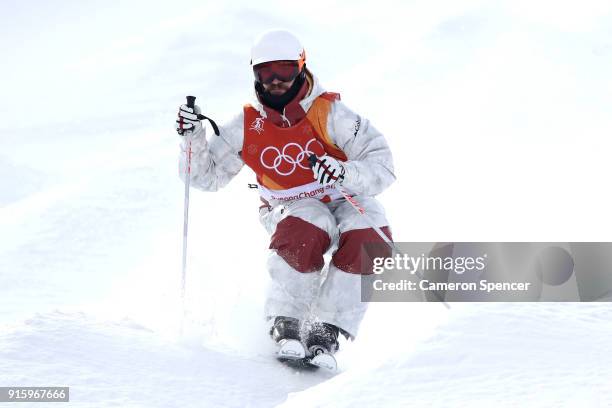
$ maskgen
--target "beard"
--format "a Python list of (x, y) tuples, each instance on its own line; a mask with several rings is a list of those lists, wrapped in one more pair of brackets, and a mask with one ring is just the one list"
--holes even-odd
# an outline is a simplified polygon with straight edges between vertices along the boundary
[[(306, 70), (304, 68), (300, 74), (296, 78), (290, 87), (285, 87), (284, 84), (279, 84), (271, 86), (268, 90), (265, 90), (259, 82), (255, 82), (255, 88), (260, 101), (265, 105), (281, 113), (286, 105), (290, 103), (295, 97), (304, 83), (305, 81)], [(277, 91), (282, 89), (286, 91), (279, 95), (275, 95), (269, 91)]]

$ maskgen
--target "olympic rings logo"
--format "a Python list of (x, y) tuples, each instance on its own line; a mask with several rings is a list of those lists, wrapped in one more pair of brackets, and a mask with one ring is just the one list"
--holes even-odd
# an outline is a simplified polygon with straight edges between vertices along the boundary
[[(316, 142), (320, 148), (320, 152), (324, 152), (323, 146), (319, 141), (313, 138), (307, 142), (305, 148), (294, 142), (288, 143), (281, 150), (274, 146), (269, 146), (262, 150), (260, 157), (260, 161), (263, 166), (268, 169), (275, 170), (278, 175), (285, 176), (291, 175), (295, 171), (297, 167), (308, 170), (310, 168), (308, 164), (308, 157), (311, 155), (316, 153), (310, 149), (312, 143)], [(267, 151), (273, 151), (275, 154), (273, 161), (270, 163), (263, 159)], [(296, 148), (298, 152), (293, 152), (295, 156), (289, 154), (292, 147)], [(287, 163), (287, 169), (281, 170), (283, 162)]]

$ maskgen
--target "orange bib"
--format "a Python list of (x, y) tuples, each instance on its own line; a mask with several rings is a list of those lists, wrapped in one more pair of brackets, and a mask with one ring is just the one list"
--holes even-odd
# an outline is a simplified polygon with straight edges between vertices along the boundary
[(244, 141), (241, 155), (244, 162), (255, 172), (262, 197), (268, 200), (289, 200), (310, 197), (322, 199), (327, 195), (336, 198), (338, 192), (331, 188), (324, 188), (314, 180), (308, 159), (311, 154), (319, 156), (327, 154), (343, 161), (348, 160), (343, 151), (334, 144), (327, 131), (327, 119), (333, 102), (339, 99), (339, 94), (325, 93), (317, 97), (308, 111), (306, 117), (291, 127), (281, 128), (263, 118), (257, 110), (250, 105), (244, 106)]

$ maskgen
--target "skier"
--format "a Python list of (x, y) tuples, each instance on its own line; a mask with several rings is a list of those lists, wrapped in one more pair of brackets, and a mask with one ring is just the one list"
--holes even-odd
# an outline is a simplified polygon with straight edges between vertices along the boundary
[[(206, 191), (215, 191), (224, 186), (247, 164), (255, 173), (261, 198), (260, 220), (271, 236), (268, 268), (271, 278), (264, 313), (271, 323), (270, 336), (284, 348), (286, 356), (299, 358), (320, 354), (333, 354), (338, 348), (338, 334), (354, 339), (367, 306), (360, 298), (360, 273), (372, 273), (360, 267), (362, 243), (383, 241), (365, 220), (337, 190), (341, 188), (356, 199), (372, 220), (391, 239), (389, 227), (381, 204), (374, 198), (394, 181), (392, 156), (384, 137), (363, 117), (353, 112), (341, 102), (339, 94), (326, 92), (306, 66), (306, 54), (299, 40), (289, 31), (273, 30), (263, 34), (255, 41), (251, 51), (251, 64), (255, 78), (255, 100), (220, 130), (220, 134), (207, 141), (204, 128), (198, 119), (199, 107), (180, 106), (175, 128), (183, 138), (179, 172), (185, 178), (185, 135), (190, 134), (192, 140), (191, 185)], [(334, 250), (326, 279), (320, 284), (325, 252)], [(316, 164), (311, 168), (309, 158), (316, 154)]]

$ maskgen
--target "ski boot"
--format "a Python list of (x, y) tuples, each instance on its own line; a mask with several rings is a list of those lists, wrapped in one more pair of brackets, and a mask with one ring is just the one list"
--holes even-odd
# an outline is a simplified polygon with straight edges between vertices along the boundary
[(300, 339), (300, 323), (298, 319), (282, 316), (277, 316), (270, 331), (271, 338), (280, 346), (277, 355), (278, 359), (282, 361), (291, 360), (303, 360), (306, 356), (306, 351)]
[(340, 331), (339, 328), (331, 324), (319, 322), (311, 323), (306, 340), (306, 347), (308, 354), (310, 364), (327, 370), (333, 372), (337, 371), (337, 363), (333, 355), (339, 348), (338, 336)]

